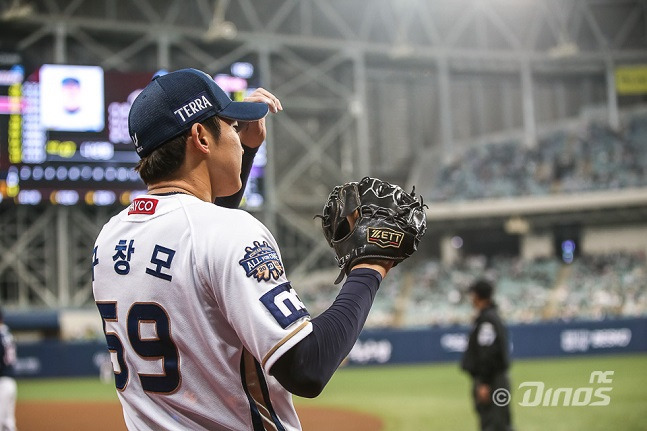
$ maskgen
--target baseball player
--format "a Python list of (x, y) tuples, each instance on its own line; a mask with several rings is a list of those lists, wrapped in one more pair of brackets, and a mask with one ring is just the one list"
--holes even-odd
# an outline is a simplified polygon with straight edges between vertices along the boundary
[(16, 430), (15, 410), (17, 391), (16, 381), (13, 377), (16, 358), (16, 349), (14, 339), (8, 327), (4, 322), (4, 318), (2, 310), (0, 310), (0, 429), (3, 431), (12, 431)]
[(194, 69), (184, 69), (155, 78), (134, 101), (129, 116), (129, 131), (141, 160), (136, 168), (149, 190), (106, 224), (96, 240), (92, 257), (93, 294), (103, 321), (108, 348), (112, 358), (116, 388), (129, 430), (301, 430), (290, 393), (311, 398), (318, 395), (358, 338), (381, 280), (391, 267), (391, 262), (366, 260), (352, 267), (336, 300), (325, 312), (313, 319), (286, 277), (278, 245), (267, 228), (248, 213), (236, 209), (256, 149), (266, 137), (264, 116), (283, 110), (280, 101), (268, 91), (259, 88), (242, 102), (232, 102), (207, 74)]

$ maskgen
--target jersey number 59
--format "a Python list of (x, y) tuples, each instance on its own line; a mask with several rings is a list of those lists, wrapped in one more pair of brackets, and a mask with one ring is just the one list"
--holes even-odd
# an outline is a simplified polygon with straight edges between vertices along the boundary
[[(169, 317), (166, 312), (158, 303), (134, 303), (128, 312), (126, 324), (129, 343), (135, 353), (145, 360), (156, 361), (162, 360), (163, 374), (138, 374), (142, 387), (145, 391), (159, 393), (172, 393), (177, 389), (180, 383), (179, 362), (178, 350), (171, 337)], [(103, 327), (109, 351), (115, 353), (119, 369), (115, 371), (115, 384), (118, 390), (122, 391), (127, 387), (129, 380), (129, 370), (124, 357), (125, 353), (124, 345), (118, 335), (106, 330), (106, 322), (117, 322), (117, 302), (98, 302), (97, 305), (103, 321)], [(142, 338), (140, 328), (141, 323), (155, 324), (156, 338)]]

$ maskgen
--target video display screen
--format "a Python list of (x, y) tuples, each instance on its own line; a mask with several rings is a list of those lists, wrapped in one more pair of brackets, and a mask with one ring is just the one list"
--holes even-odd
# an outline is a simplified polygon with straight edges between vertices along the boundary
[[(145, 192), (146, 187), (133, 168), (139, 160), (128, 132), (128, 113), (133, 100), (148, 83), (157, 72), (122, 72), (105, 70), (98, 66), (62, 65), (43, 65), (28, 75), (19, 64), (0, 66), (0, 192), (1, 204), (37, 205), (43, 203), (66, 205), (86, 204), (95, 205), (129, 204), (134, 197)], [(214, 79), (235, 100), (241, 100), (256, 88), (258, 81), (252, 63), (234, 63), (228, 70), (213, 74)], [(264, 144), (256, 156), (242, 205), (251, 209), (260, 207), (263, 203), (263, 178), (265, 162)]]

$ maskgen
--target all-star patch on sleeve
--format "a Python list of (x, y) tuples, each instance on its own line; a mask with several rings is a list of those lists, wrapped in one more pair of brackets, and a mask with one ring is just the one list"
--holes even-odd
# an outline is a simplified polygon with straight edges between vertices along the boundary
[(254, 241), (252, 245), (245, 247), (245, 253), (243, 258), (238, 262), (244, 269), (247, 277), (252, 277), (259, 282), (263, 281), (278, 280), (280, 276), (284, 274), (284, 268), (279, 256), (275, 249), (265, 241)]

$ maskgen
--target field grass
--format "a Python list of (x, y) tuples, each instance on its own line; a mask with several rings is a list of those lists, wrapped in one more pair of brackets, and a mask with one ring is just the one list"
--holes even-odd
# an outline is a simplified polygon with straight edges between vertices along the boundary
[[(609, 431), (647, 431), (647, 355), (607, 356), (516, 361), (511, 371), (513, 394), (512, 402), (513, 420), (518, 431), (548, 430), (553, 431)], [(380, 416), (385, 422), (387, 431), (455, 430), (476, 430), (477, 426), (469, 395), (470, 381), (459, 370), (457, 364), (446, 364), (403, 366), (387, 366), (339, 369), (321, 396), (312, 400), (295, 398), (296, 406), (330, 406), (362, 411)], [(112, 400), (117, 403), (114, 386), (100, 383), (98, 379), (85, 379), (19, 380), (19, 400), (49, 399), (54, 400)], [(610, 386), (612, 390), (608, 394), (611, 400), (609, 406), (527, 407), (520, 406), (524, 390), (517, 389), (520, 383), (527, 381), (543, 381), (546, 388), (570, 388)], [(589, 379), (592, 371), (614, 371), (613, 380), (609, 385), (590, 384)]]
[[(638, 431), (647, 431), (647, 355), (613, 356), (561, 359), (516, 361), (511, 371), (513, 393), (512, 404), (513, 420), (518, 431), (546, 430), (593, 431), (599, 430)], [(339, 370), (321, 396), (314, 400), (296, 400), (297, 404), (343, 406), (379, 415), (386, 421), (386, 431), (452, 430), (450, 431), (477, 430), (477, 424), (469, 396), (470, 386), (469, 379), (459, 371), (456, 364), (385, 367)], [(518, 405), (525, 390), (513, 391), (523, 381), (543, 381), (546, 388), (561, 388), (598, 387), (602, 385), (589, 384), (590, 373), (594, 371), (614, 371), (613, 382), (609, 385), (613, 388), (609, 394), (611, 398), (610, 406), (588, 407), (523, 407)]]

